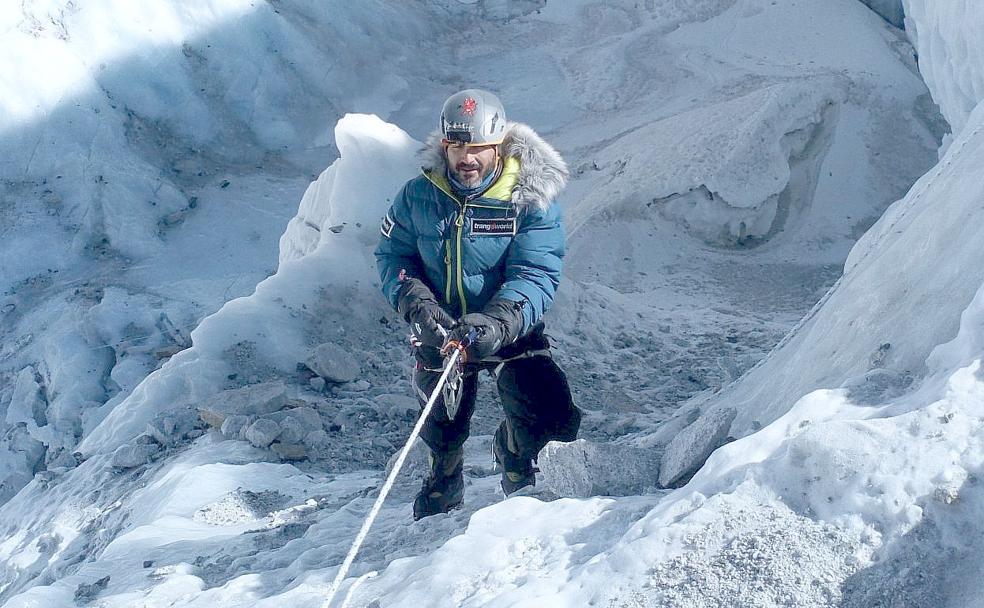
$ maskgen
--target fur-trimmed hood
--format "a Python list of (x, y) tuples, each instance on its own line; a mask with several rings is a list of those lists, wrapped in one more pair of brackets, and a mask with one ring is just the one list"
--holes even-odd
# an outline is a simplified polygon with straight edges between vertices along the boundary
[[(566, 185), (569, 173), (566, 163), (558, 152), (538, 135), (531, 127), (522, 123), (509, 123), (502, 145), (503, 157), (515, 157), (521, 163), (518, 177), (512, 193), (512, 202), (517, 205), (531, 205), (545, 210)], [(436, 131), (428, 137), (425, 147), (419, 152), (418, 157), (424, 170), (442, 175), (446, 172), (447, 165), (442, 143), (442, 134)]]

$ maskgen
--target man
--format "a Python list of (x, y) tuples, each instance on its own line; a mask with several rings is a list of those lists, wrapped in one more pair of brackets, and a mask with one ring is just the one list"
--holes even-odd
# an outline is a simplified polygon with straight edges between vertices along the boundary
[(574, 441), (582, 416), (574, 405), (565, 375), (551, 357), (541, 318), (551, 304), (560, 279), (565, 236), (559, 209), (553, 200), (567, 182), (567, 167), (558, 153), (526, 125), (507, 122), (503, 106), (493, 93), (471, 88), (451, 96), (443, 106), (439, 131), (431, 136), (421, 155), (423, 174), (405, 184), (384, 219), (376, 255), (384, 295), (410, 325), (416, 347), (413, 384), (422, 405), (429, 398), (440, 377), (448, 342), (474, 333), (475, 339), (464, 352), (465, 362), (456, 411), (450, 416), (442, 394), (424, 425), (421, 436), (431, 451), (431, 469), (414, 504), (415, 520), (460, 506), (463, 498), (463, 447), (475, 405), (478, 371), (488, 369), (495, 379), (506, 417), (493, 438), (493, 454), (502, 472), (501, 486), (506, 496), (535, 482), (534, 458), (548, 440)]

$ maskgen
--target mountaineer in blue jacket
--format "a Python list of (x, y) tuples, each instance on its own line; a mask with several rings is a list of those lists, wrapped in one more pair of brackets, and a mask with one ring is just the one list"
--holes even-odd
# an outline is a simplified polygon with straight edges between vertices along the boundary
[(452, 510), (463, 502), (463, 449), (475, 403), (478, 371), (488, 369), (495, 379), (506, 417), (493, 438), (493, 453), (502, 473), (501, 487), (506, 495), (535, 483), (534, 459), (541, 448), (550, 440), (573, 441), (582, 418), (572, 399), (565, 375), (552, 358), (541, 318), (551, 305), (560, 280), (565, 237), (560, 211), (554, 200), (566, 183), (568, 172), (562, 157), (525, 124), (507, 122), (503, 106), (494, 94), (473, 88), (452, 95), (443, 106), (439, 131), (430, 137), (421, 155), (423, 173), (404, 185), (383, 220), (380, 243), (375, 253), (384, 295), (409, 324), (416, 343), (413, 385), (422, 405), (437, 385), (443, 365), (441, 350), (449, 340), (463, 337), (474, 328), (477, 337), (465, 352), (466, 363), (457, 410), (451, 418), (440, 396), (420, 435), (431, 451), (431, 469), (414, 504), (414, 519)]

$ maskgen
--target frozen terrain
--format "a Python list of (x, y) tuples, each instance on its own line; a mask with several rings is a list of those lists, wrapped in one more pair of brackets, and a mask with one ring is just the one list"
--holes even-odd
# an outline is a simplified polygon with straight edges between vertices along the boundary
[(499, 91), (512, 117), (532, 124), (564, 154), (575, 176), (563, 199), (569, 235), (567, 277), (549, 325), (585, 418), (582, 445), (549, 447), (539, 489), (502, 502), (486, 451), (498, 414), (487, 385), (467, 449), (465, 509), (413, 523), (409, 506), (425, 464), (417, 449), (343, 588), (358, 606), (535, 605), (579, 606), (830, 605), (972, 605), (978, 590), (982, 449), (980, 360), (984, 277), (975, 212), (981, 193), (983, 59), (971, 2), (905, 2), (923, 81), (907, 37), (856, 0), (775, 3), (767, 0), (608, 2), (314, 2), (48, 0), (3, 11), (4, 104), (0, 263), (0, 601), (5, 606), (319, 606), (376, 493), (384, 468), (413, 423), (404, 328), (378, 295), (371, 254), (388, 200), (417, 169), (413, 155), (446, 94), (472, 84)]

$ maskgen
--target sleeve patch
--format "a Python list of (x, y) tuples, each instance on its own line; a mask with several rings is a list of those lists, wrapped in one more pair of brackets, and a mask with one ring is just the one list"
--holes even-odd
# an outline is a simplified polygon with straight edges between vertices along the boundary
[(386, 238), (390, 238), (395, 224), (388, 213), (384, 216), (381, 227), (381, 232)]

